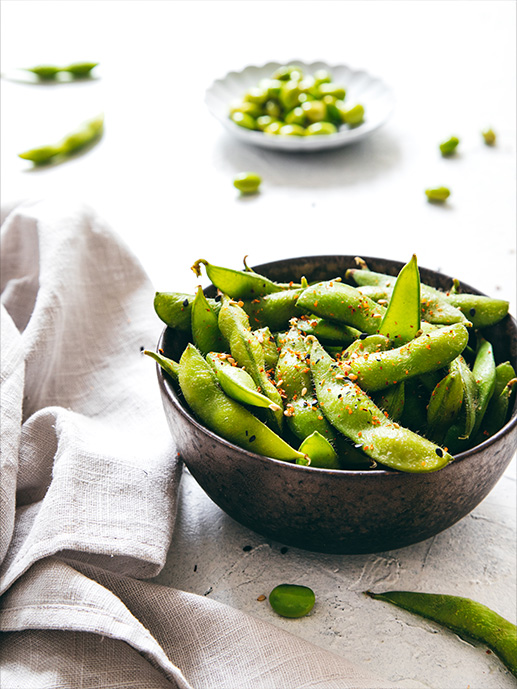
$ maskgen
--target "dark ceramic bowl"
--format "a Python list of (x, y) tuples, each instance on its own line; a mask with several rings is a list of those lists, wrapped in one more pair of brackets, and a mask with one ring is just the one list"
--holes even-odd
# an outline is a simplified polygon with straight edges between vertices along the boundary
[[(485, 498), (499, 480), (516, 451), (517, 430), (517, 402), (513, 409), (511, 418), (499, 432), (475, 448), (457, 455), (452, 463), (437, 472), (426, 474), (412, 474), (379, 469), (364, 471), (334, 470), (305, 467), (254, 454), (228, 442), (206, 428), (195, 419), (172, 380), (158, 366), (158, 376), (166, 416), (179, 451), (191, 473), (212, 500), (235, 520), (256, 532), (282, 543), (313, 551), (336, 553), (372, 553), (406, 546), (434, 536), (463, 518)], [(354, 256), (316, 256), (288, 259), (258, 266), (254, 269), (277, 281), (297, 280), (304, 276), (312, 282), (344, 275), (347, 268), (355, 266)], [(517, 370), (517, 322), (508, 316), (486, 335), (493, 344), (497, 362), (509, 360)], [(166, 356), (178, 360), (187, 340), (185, 334), (166, 327), (159, 344)], [(394, 261), (364, 257), (371, 270), (397, 275), (403, 264)], [(451, 284), (451, 277), (420, 268), (422, 282), (447, 290)], [(480, 293), (472, 287), (463, 284), (463, 291)], [(215, 291), (211, 287), (204, 291), (212, 297)]]

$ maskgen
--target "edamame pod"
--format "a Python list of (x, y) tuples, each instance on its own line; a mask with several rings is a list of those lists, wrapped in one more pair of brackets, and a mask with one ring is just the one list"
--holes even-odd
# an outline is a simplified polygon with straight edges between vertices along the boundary
[(334, 444), (336, 440), (336, 434), (334, 429), (328, 422), (319, 408), (313, 386), (310, 368), (308, 361), (310, 348), (304, 336), (295, 328), (291, 328), (288, 332), (278, 334), (277, 339), (280, 349), (278, 361), (275, 372), (275, 379), (284, 399), (285, 413), (287, 420), (287, 424), (294, 435), (303, 440), (316, 431)]
[(411, 260), (402, 268), (397, 277), (389, 303), (379, 328), (379, 333), (388, 337), (395, 343), (403, 344), (415, 338), (420, 329), (420, 277), (416, 257), (413, 253)]
[(304, 290), (301, 288), (296, 288), (268, 294), (261, 297), (243, 300), (243, 308), (248, 315), (253, 328), (259, 328), (267, 326), (274, 332), (283, 330), (288, 327), (289, 322), (292, 318), (300, 315), (300, 309), (297, 308), (297, 301)]
[(191, 326), (193, 343), (201, 352), (204, 356), (210, 352), (220, 352), (224, 351), (226, 344), (219, 330), (218, 321), (218, 311), (212, 310), (210, 305), (204, 294), (201, 286), (199, 286), (196, 293), (192, 304), (191, 315)]
[(325, 351), (315, 338), (312, 337), (311, 366), (317, 397), (324, 414), (328, 420), (336, 429), (361, 446), (362, 451), (376, 461), (384, 465), (401, 471), (417, 473), (436, 471), (452, 461), (452, 457), (443, 449), (426, 439), (392, 421), (382, 412), (359, 386), (343, 376), (339, 365)]
[(248, 270), (240, 271), (214, 265), (203, 259), (199, 259), (193, 264), (192, 269), (199, 278), (201, 275), (201, 264), (205, 267), (206, 273), (211, 282), (222, 292), (233, 298), (240, 299), (250, 299), (300, 286), (292, 283), (277, 283), (253, 271)]
[(20, 158), (31, 161), (37, 165), (50, 162), (56, 158), (66, 156), (83, 148), (99, 139), (102, 133), (104, 125), (104, 116), (100, 115), (83, 123), (79, 128), (65, 136), (62, 140), (55, 144), (42, 146), (37, 148), (31, 149), (19, 154)]
[(480, 427), (487, 408), (494, 391), (496, 376), (496, 369), (492, 346), (488, 341), (480, 337), (476, 357), (472, 371), (474, 379), (476, 383), (478, 392), (477, 397), (476, 413), (475, 423), (471, 434), (475, 435)]
[(492, 298), (487, 296), (464, 293), (448, 293), (445, 298), (450, 305), (460, 310), (475, 328), (485, 328), (496, 324), (508, 314), (509, 302), (504, 300)]
[(228, 396), (242, 404), (246, 404), (278, 411), (281, 407), (259, 392), (255, 383), (252, 378), (244, 369), (237, 366), (234, 360), (228, 354), (215, 352), (211, 352), (206, 355), (206, 359), (213, 368), (218, 379), (219, 383)]
[(468, 342), (468, 334), (466, 329), (461, 323), (433, 330), (416, 338), (400, 347), (372, 354), (366, 354), (362, 357), (352, 357), (341, 364), (344, 373), (355, 380), (362, 387), (368, 391), (376, 391), (431, 371), (437, 370), (445, 366), (457, 357), (464, 349)]
[(226, 395), (220, 386), (214, 371), (192, 344), (188, 344), (181, 357), (179, 364), (179, 384), (185, 399), (195, 415), (211, 430), (227, 440), (238, 445), (244, 449), (266, 456), (285, 461), (294, 461), (305, 456), (293, 448), (240, 404)]
[(144, 350), (144, 354), (154, 359), (173, 379), (178, 380), (179, 374), (179, 364), (165, 356), (160, 353), (148, 350)]
[[(154, 299), (154, 308), (157, 315), (167, 326), (183, 331), (191, 331), (191, 312), (194, 299), (194, 295), (180, 292), (156, 292)], [(221, 307), (220, 300), (208, 298), (207, 301), (213, 312), (217, 315)]]
[(264, 359), (267, 370), (274, 369), (277, 363), (279, 354), (276, 341), (269, 327), (263, 327), (253, 331), (258, 340), (262, 346), (264, 353)]
[(439, 382), (433, 391), (431, 395), (427, 411), (427, 436), (437, 442), (443, 442), (446, 434), (459, 412), (461, 408), (463, 400), (463, 386), (461, 378), (458, 371), (452, 371)]
[(329, 441), (317, 431), (315, 431), (303, 440), (298, 450), (308, 456), (310, 460), (310, 466), (321, 468), (336, 469), (341, 468), (336, 451)]
[(493, 651), (517, 678), (517, 630), (516, 626), (491, 609), (482, 604), (467, 598), (451, 595), (404, 591), (391, 591), (383, 593), (375, 593), (367, 591), (367, 595), (374, 599), (388, 602), (406, 610), (432, 620), (442, 625), (456, 633), (461, 637), (468, 637), (484, 644)]
[(297, 328), (306, 335), (314, 335), (320, 342), (330, 344), (339, 344), (343, 347), (350, 345), (360, 337), (360, 331), (352, 327), (331, 322), (316, 316), (301, 316), (291, 320), (291, 325)]
[(268, 376), (265, 364), (264, 352), (260, 343), (257, 338), (251, 330), (246, 312), (226, 295), (224, 295), (218, 318), (219, 329), (229, 345), (232, 356), (238, 364), (246, 370), (253, 379), (259, 391), (268, 397), (276, 406), (276, 410), (270, 412), (271, 420), (280, 431), (283, 424), (282, 399), (279, 392)]
[(297, 302), (297, 307), (326, 319), (346, 324), (369, 334), (377, 333), (385, 313), (386, 309), (362, 294), (355, 288), (341, 282), (335, 280), (318, 283), (310, 286), (303, 291)]

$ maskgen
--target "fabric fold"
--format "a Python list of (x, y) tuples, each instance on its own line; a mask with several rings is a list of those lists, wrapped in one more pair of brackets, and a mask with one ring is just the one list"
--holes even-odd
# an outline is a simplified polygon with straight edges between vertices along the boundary
[(0, 628), (4, 633), (1, 665), (2, 689), (88, 689), (111, 687), (162, 689), (380, 689), (390, 684), (373, 678), (344, 659), (245, 614), (206, 598), (142, 581), (158, 574), (166, 560), (174, 527), (182, 466), (163, 413), (153, 362), (141, 353), (156, 346), (162, 326), (153, 309), (154, 290), (142, 267), (121, 239), (89, 208), (59, 201), (28, 202), (2, 209), (1, 246), (2, 383), (1, 396), (0, 589), (2, 593)]

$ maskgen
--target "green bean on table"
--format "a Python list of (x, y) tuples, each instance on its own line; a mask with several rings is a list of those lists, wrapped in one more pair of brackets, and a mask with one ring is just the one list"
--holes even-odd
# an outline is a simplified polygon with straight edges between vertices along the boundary
[(516, 626), (488, 607), (468, 598), (452, 595), (405, 591), (390, 591), (383, 593), (375, 593), (367, 591), (367, 595), (374, 599), (388, 602), (406, 610), (436, 622), (458, 634), (460, 637), (479, 641), (493, 651), (509, 669), (513, 675), (517, 677), (517, 630)]
[(104, 126), (104, 116), (100, 115), (81, 124), (76, 130), (69, 132), (66, 136), (56, 143), (42, 146), (25, 151), (19, 154), (20, 158), (31, 161), (36, 165), (42, 165), (68, 156), (100, 139)]
[[(244, 270), (238, 271), (198, 260), (192, 268), (200, 276), (202, 266), (218, 291), (217, 298), (207, 298), (199, 287), (196, 295), (158, 291), (154, 303), (156, 313), (167, 325), (192, 338), (178, 364), (157, 353), (153, 358), (178, 382), (186, 400), (200, 420), (224, 438), (265, 455), (274, 447), (275, 457), (321, 469), (369, 469), (378, 465), (405, 472), (435, 472), (454, 460), (454, 454), (474, 446), (497, 432), (506, 422), (517, 379), (511, 362), (496, 362), (487, 331), (477, 324), (494, 325), (508, 314), (508, 302), (462, 293), (456, 280), (447, 293), (421, 283), (415, 255), (395, 277), (373, 272), (360, 260), (360, 268), (347, 271), (344, 277), (357, 283), (355, 287), (339, 278), (311, 284), (301, 275), (288, 282), (278, 282), (250, 269), (244, 260)], [(264, 442), (248, 447), (244, 441), (239, 419), (245, 419), (249, 433), (249, 414), (255, 417)], [(443, 323), (429, 323), (424, 301), (450, 306), (442, 312)], [(191, 370), (202, 377), (211, 393), (202, 395), (188, 379)], [(220, 413), (210, 407), (219, 404), (234, 414), (234, 424), (223, 422)], [(362, 292), (368, 287), (388, 296), (383, 305)]]

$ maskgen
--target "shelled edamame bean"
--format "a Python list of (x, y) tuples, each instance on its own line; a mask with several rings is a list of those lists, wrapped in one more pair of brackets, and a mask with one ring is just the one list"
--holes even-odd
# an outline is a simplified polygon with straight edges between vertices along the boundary
[[(239, 271), (198, 259), (191, 267), (199, 278), (203, 269), (219, 292), (216, 299), (206, 299), (200, 287), (195, 296), (181, 293), (157, 293), (154, 301), (156, 314), (169, 326), (190, 335), (190, 343), (177, 363), (159, 355), (152, 356), (176, 382), (196, 417), (223, 438), (261, 454), (322, 469), (370, 469), (379, 465), (403, 472), (419, 473), (437, 471), (453, 461), (455, 453), (474, 447), (505, 425), (517, 380), (511, 363), (496, 361), (487, 330), (507, 316), (509, 302), (462, 292), (457, 280), (446, 293), (422, 283), (415, 255), (395, 277), (370, 271), (361, 259), (341, 277), (311, 284), (302, 276), (294, 276), (291, 282), (277, 282), (246, 267)], [(270, 346), (276, 341), (277, 353), (265, 355), (264, 341)], [(431, 305), (440, 313), (433, 323)]]
[(363, 104), (346, 102), (346, 89), (344, 85), (333, 82), (332, 74), (326, 70), (318, 70), (312, 75), (305, 74), (299, 65), (287, 65), (279, 68), (268, 78), (262, 80), (243, 94), (242, 99), (232, 103), (229, 109), (229, 117), (236, 125), (251, 130), (263, 131), (266, 135), (291, 136), (328, 136), (336, 133), (342, 128), (352, 128), (361, 125), (365, 118), (365, 110)]

